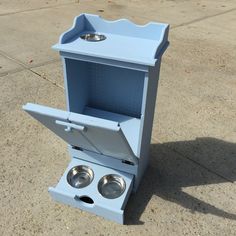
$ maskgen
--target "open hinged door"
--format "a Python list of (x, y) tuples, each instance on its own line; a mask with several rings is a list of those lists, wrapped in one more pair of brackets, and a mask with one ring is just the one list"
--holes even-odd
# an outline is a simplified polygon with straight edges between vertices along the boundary
[(27, 112), (33, 117), (39, 121), (71, 145), (74, 146), (101, 154), (137, 163), (137, 158), (134, 154), (125, 136), (120, 127), (118, 122), (108, 120), (90, 116), (79, 114), (52, 108), (35, 104), (28, 103), (22, 108)]

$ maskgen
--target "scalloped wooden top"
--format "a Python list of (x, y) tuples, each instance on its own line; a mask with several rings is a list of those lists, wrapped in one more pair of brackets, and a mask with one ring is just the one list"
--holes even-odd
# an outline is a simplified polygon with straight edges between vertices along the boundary
[[(60, 36), (59, 43), (53, 46), (53, 49), (64, 52), (82, 55), (126, 62), (144, 65), (154, 66), (157, 59), (164, 51), (168, 45), (168, 40), (167, 42), (169, 26), (165, 24), (151, 22), (143, 26), (135, 24), (128, 20), (124, 19), (113, 21), (108, 21), (101, 18), (100, 16), (88, 14), (82, 14), (75, 18), (73, 26), (67, 31)], [(97, 42), (92, 42), (86, 41), (80, 38), (81, 34), (88, 33), (98, 33), (106, 36), (105, 40)]]

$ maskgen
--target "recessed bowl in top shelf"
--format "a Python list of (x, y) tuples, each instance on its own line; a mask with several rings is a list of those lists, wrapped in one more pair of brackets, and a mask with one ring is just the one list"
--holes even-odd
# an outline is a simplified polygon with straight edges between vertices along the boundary
[(86, 41), (95, 42), (97, 42), (102, 41), (106, 39), (106, 36), (101, 34), (93, 33), (87, 33), (83, 34), (79, 37), (82, 39)]
[[(101, 58), (107, 60), (121, 61), (140, 65), (155, 66), (156, 62), (162, 55), (168, 45), (168, 34), (169, 26), (166, 24), (151, 22), (145, 25), (137, 25), (130, 21), (125, 19), (123, 19), (112, 21), (105, 20), (99, 16), (88, 14), (82, 14), (75, 18), (72, 28), (61, 35), (59, 43), (53, 46), (54, 49), (64, 53), (74, 54), (91, 57)], [(82, 40), (87, 43), (81, 43)]]

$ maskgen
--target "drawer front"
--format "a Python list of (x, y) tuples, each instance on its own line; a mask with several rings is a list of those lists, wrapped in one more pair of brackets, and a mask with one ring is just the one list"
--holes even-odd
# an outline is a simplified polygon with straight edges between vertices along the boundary
[(122, 210), (111, 209), (107, 208), (104, 206), (100, 206), (94, 205), (92, 206), (88, 204), (76, 199), (75, 196), (67, 194), (68, 193), (55, 189), (57, 188), (49, 188), (49, 192), (51, 196), (53, 199), (54, 200), (61, 203), (66, 204), (73, 207), (78, 208), (85, 211), (89, 212), (96, 215), (104, 217), (106, 219), (117, 222), (117, 223), (122, 224), (124, 223), (124, 211)]
[[(65, 171), (58, 184), (54, 187), (49, 187), (49, 192), (52, 198), (57, 201), (89, 212), (103, 217), (121, 224), (125, 223), (124, 222), (124, 210), (127, 202), (131, 193), (133, 186), (133, 175), (106, 167), (74, 158), (73, 157), (68, 167)], [(113, 199), (109, 199), (102, 196), (98, 189), (99, 183), (102, 178), (107, 175), (117, 175), (121, 177), (125, 182), (125, 189), (123, 193), (120, 197)], [(81, 188), (75, 188), (68, 184), (67, 180), (67, 176), (71, 169), (75, 167), (80, 165), (87, 166), (93, 171), (94, 175), (92, 182), (88, 186)], [(87, 198), (91, 201), (86, 201)]]

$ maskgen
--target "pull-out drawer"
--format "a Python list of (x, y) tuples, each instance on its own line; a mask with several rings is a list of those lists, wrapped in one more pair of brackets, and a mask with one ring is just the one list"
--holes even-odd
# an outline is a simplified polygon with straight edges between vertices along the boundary
[[(73, 158), (69, 165), (56, 187), (50, 187), (49, 190), (50, 194), (54, 200), (64, 203), (69, 205), (95, 214), (103, 217), (107, 219), (115, 221), (121, 224), (125, 223), (124, 222), (124, 209), (129, 197), (132, 190), (133, 184), (133, 175), (120, 171), (105, 167), (92, 163), (84, 161), (74, 158)], [(83, 166), (87, 167), (91, 170), (93, 174), (91, 183), (86, 186), (87, 187), (77, 188), (73, 187), (69, 184), (70, 180), (68, 176), (73, 167), (79, 167)], [(100, 188), (105, 185), (101, 185), (104, 176), (116, 176), (120, 178), (124, 181), (122, 185), (123, 189), (123, 193), (117, 198), (107, 198), (105, 189), (104, 191)], [(111, 190), (116, 193), (117, 189), (115, 188)], [(112, 193), (109, 189), (110, 193), (108, 194)]]
[(131, 147), (125, 136), (119, 123), (114, 121), (108, 120), (87, 115), (79, 114), (75, 113), (52, 108), (35, 104), (28, 103), (22, 108), (32, 116), (39, 121), (56, 134), (63, 139), (69, 144), (80, 148), (116, 158), (129, 161), (135, 164), (138, 162), (138, 159), (133, 152)]

